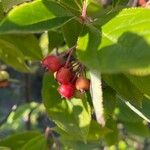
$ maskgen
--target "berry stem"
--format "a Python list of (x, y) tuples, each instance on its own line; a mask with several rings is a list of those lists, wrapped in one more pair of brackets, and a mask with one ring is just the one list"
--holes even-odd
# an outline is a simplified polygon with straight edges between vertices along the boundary
[(87, 8), (86, 0), (84, 0), (83, 3), (82, 11), (81, 16), (82, 21), (84, 22), (85, 21), (87, 17), (87, 12), (86, 14)]
[(77, 69), (80, 64), (79, 62), (76, 63), (72, 64), (72, 67), (75, 68), (77, 67)]
[(65, 66), (66, 67), (68, 67), (69, 62), (73, 52), (75, 50), (76, 46), (75, 44), (73, 47), (72, 46), (69, 50), (68, 49), (69, 53)]
[(81, 76), (82, 66), (82, 64), (80, 64), (76, 71), (79, 76)]
[(86, 78), (86, 68), (84, 66), (83, 73)]
[(84, 73), (84, 68), (85, 68), (83, 64), (80, 64), (78, 68), (77, 67), (77, 72), (79, 76), (85, 76), (83, 75)]
[(75, 75), (71, 81), (72, 84), (75, 80), (77, 76), (77, 74), (75, 74)]
[(56, 51), (56, 55), (59, 56), (60, 54), (58, 50), (58, 48), (56, 48), (55, 51)]
[(76, 73), (71, 82), (73, 83), (78, 75), (79, 75), (81, 70), (81, 66), (82, 64), (78, 61), (76, 65), (77, 65), (77, 67), (75, 71)]

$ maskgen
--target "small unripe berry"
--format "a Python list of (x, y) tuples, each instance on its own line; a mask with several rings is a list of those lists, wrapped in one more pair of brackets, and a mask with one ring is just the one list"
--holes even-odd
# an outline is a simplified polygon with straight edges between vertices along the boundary
[(75, 90), (75, 89), (74, 85), (73, 85), (69, 83), (70, 84), (64, 84), (60, 85), (59, 89), (58, 90), (59, 94), (63, 97), (69, 99), (72, 97), (73, 97)]
[(8, 72), (7, 72), (3, 70), (1, 71), (0, 72), (0, 81), (7, 80), (9, 79), (9, 75)]
[(72, 78), (72, 73), (69, 68), (61, 67), (63, 68), (59, 68), (61, 69), (56, 73), (56, 79), (59, 83), (64, 84), (66, 84), (70, 82)]
[(76, 84), (75, 85), (77, 90), (84, 91), (89, 90), (90, 86), (90, 80), (86, 78), (82, 77), (80, 77), (76, 80)]
[(55, 72), (59, 70), (60, 69), (62, 65), (61, 60), (58, 56), (50, 55), (46, 57), (42, 60), (42, 66), (47, 69), (47, 70), (51, 72)]

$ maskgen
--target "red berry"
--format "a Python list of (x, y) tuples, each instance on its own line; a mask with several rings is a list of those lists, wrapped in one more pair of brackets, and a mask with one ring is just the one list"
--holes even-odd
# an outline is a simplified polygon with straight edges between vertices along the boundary
[(139, 0), (138, 2), (141, 7), (143, 5), (147, 2), (144, 0)]
[(69, 83), (70, 84), (63, 84), (59, 87), (58, 91), (61, 96), (65, 98), (69, 98), (68, 99), (72, 97), (73, 97), (75, 90), (75, 89), (74, 85), (73, 85)]
[(89, 90), (90, 86), (90, 80), (86, 78), (82, 77), (80, 77), (76, 80), (76, 84), (75, 85), (77, 90), (79, 90), (84, 91)]
[(59, 68), (61, 69), (56, 73), (56, 78), (58, 82), (62, 84), (66, 84), (70, 82), (72, 78), (72, 73), (69, 68), (61, 67), (63, 68)]
[(42, 66), (47, 69), (49, 70), (47, 71), (55, 72), (59, 70), (62, 65), (60, 58), (58, 56), (50, 55), (46, 57), (42, 60)]

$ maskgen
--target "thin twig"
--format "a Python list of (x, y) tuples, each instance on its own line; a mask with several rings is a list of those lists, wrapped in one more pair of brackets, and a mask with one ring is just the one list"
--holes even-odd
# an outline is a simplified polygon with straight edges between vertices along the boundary
[(83, 22), (84, 23), (87, 17), (87, 7), (86, 0), (84, 0), (83, 3), (82, 11), (81, 16), (81, 18)]
[(69, 55), (66, 62), (65, 67), (69, 66), (68, 65), (73, 52), (76, 47), (76, 45), (72, 47), (69, 49)]
[(54, 49), (56, 50), (56, 54), (57, 56), (60, 55), (59, 50), (58, 52), (58, 48)]

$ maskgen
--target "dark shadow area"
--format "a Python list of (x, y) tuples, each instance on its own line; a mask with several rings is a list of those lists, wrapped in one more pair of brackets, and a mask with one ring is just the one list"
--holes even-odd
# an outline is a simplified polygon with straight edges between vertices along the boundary
[[(18, 106), (27, 102), (35, 101), (36, 102), (41, 102), (41, 93), (42, 81), (43, 71), (39, 69), (36, 73), (37, 74), (27, 74), (28, 76), (28, 82), (27, 84), (26, 74), (20, 73), (9, 67), (8, 66), (7, 71), (9, 72), (11, 80), (9, 86), (5, 88), (0, 88), (0, 120), (7, 115), (8, 112), (12, 110), (11, 109), (14, 105), (18, 105)], [(28, 87), (27, 85), (28, 83)], [(27, 89), (28, 88), (30, 89)]]

